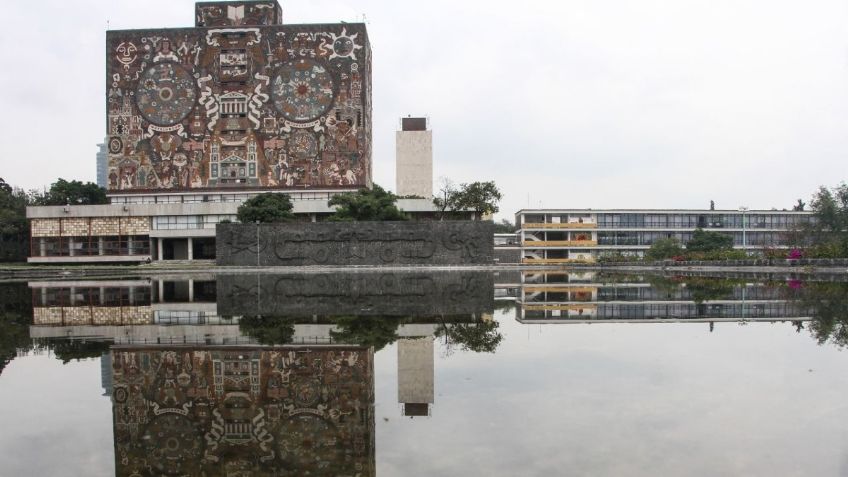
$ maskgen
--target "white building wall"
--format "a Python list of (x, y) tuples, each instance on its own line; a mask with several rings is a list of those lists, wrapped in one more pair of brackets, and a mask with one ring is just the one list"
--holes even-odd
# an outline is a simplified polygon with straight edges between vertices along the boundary
[(414, 195), (429, 199), (433, 194), (433, 169), (432, 131), (396, 131), (396, 193), (401, 196)]

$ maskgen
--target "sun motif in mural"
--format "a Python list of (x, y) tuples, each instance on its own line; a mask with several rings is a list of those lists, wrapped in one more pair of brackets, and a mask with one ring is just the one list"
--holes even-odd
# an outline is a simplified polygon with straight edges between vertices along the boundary
[(319, 118), (332, 106), (334, 94), (334, 81), (327, 68), (315, 61), (307, 59), (300, 59), (286, 63), (280, 68), (273, 81), (272, 92), (273, 102), (276, 108), (286, 119), (296, 122), (308, 122)]
[(359, 34), (348, 35), (345, 27), (343, 28), (341, 34), (329, 33), (332, 37), (333, 52), (329, 58), (329, 59), (340, 58), (349, 58), (355, 61), (356, 59), (356, 51), (362, 48), (362, 45), (357, 45), (355, 41)]
[(190, 113), (196, 101), (197, 95), (193, 77), (181, 65), (168, 61), (155, 64), (142, 73), (137, 88), (135, 98), (140, 114), (148, 121), (158, 126), (169, 126), (179, 123)]

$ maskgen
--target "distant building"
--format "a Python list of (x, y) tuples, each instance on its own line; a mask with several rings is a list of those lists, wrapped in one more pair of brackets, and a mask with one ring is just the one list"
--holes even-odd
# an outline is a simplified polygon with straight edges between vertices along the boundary
[(792, 233), (811, 220), (812, 212), (765, 210), (637, 209), (521, 209), (516, 214), (517, 232), (521, 247), (521, 262), (531, 264), (551, 264), (575, 262), (593, 262), (603, 254), (616, 253), (640, 256), (658, 239), (675, 238), (684, 244), (689, 241), (697, 228), (724, 233), (733, 237), (735, 248), (758, 253), (767, 248), (786, 248), (792, 244)]
[(428, 119), (421, 117), (401, 118), (401, 130), (396, 132), (396, 193), (400, 196), (417, 196), (422, 198), (429, 199), (433, 196), (433, 167), (432, 132), (428, 127)]
[(96, 182), (99, 187), (105, 188), (107, 187), (108, 171), (108, 156), (105, 142), (104, 143), (97, 144), (98, 150), (96, 154)]

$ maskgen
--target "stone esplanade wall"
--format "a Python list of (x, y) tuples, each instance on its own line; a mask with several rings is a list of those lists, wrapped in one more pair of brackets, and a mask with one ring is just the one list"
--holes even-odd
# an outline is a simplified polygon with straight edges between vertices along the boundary
[(441, 222), (340, 222), (261, 224), (218, 224), (216, 234), (217, 264), (227, 266), (298, 266), (321, 265), (487, 265), (493, 263), (493, 224), (489, 221), (445, 221)]
[(480, 314), (492, 312), (494, 301), (494, 283), (492, 274), (484, 271), (433, 271), (424, 272), (402, 271), (382, 272), (295, 274), (225, 274), (217, 277), (217, 310), (220, 315), (276, 315), (297, 316), (354, 314), (363, 315), (430, 316), (456, 314)]

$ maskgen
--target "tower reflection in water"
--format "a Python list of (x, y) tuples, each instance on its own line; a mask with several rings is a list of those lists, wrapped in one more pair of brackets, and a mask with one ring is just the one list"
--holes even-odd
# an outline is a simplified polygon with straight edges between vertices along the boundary
[(102, 357), (104, 389), (113, 402), (116, 475), (375, 475), (374, 352), (387, 344), (398, 341), (398, 399), (404, 416), (428, 416), (434, 399), (433, 342), (436, 335), (449, 334), (453, 325), (475, 327), (482, 317), (492, 315), (493, 281), (488, 273), (450, 273), (438, 274), (382, 273), (335, 276), (242, 275), (183, 280), (33, 282), (33, 325), (29, 332), (35, 340), (107, 341), (113, 345)]

